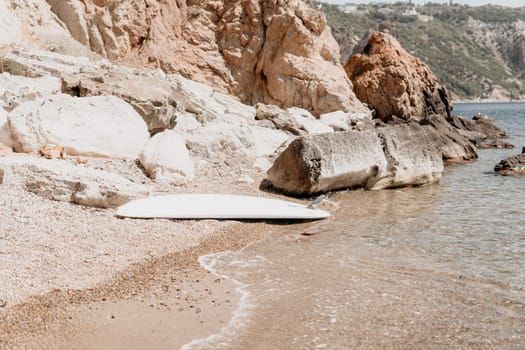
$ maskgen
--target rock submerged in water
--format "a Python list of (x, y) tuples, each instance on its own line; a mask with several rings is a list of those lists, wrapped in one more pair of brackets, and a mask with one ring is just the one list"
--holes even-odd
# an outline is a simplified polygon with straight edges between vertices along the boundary
[(415, 123), (411, 123), (361, 131), (354, 131), (312, 135), (298, 138), (280, 155), (267, 173), (269, 182), (276, 188), (295, 195), (309, 195), (321, 192), (351, 188), (363, 187), (367, 189), (379, 189), (428, 184), (440, 181), (443, 163), (436, 136), (432, 128)]
[(497, 164), (494, 169), (496, 173), (503, 175), (512, 175), (525, 174), (525, 147), (522, 148), (522, 153), (508, 158), (501, 161)]

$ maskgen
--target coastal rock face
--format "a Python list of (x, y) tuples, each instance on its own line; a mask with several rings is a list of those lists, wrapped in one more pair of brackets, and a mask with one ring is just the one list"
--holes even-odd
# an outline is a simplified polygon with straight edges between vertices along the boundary
[(500, 139), (507, 138), (508, 134), (503, 130), (494, 124), (494, 120), (486, 117), (474, 116), (473, 120), (468, 120), (460, 116), (451, 116), (448, 120), (448, 122), (479, 149), (511, 148), (515, 148), (513, 145)]
[(508, 158), (501, 161), (495, 166), (494, 170), (498, 173), (504, 175), (512, 175), (525, 174), (525, 147), (522, 148), (522, 153)]
[(110, 95), (118, 97), (131, 104), (147, 123), (149, 131), (153, 133), (175, 126), (176, 112), (178, 104), (173, 98), (174, 93), (172, 84), (167, 80), (165, 74), (159, 71), (149, 71), (113, 65), (104, 60), (92, 61), (86, 58), (79, 58), (37, 50), (20, 50), (11, 50), (0, 59), (4, 72), (0, 77), (0, 82), (6, 83), (0, 87), (0, 98), (12, 108), (16, 107), (20, 102), (62, 92), (77, 97), (100, 96)]
[(338, 46), (327, 27), (325, 17), (299, 0), (278, 1), (280, 0), (210, 2), (182, 1), (146, 2), (138, 0), (110, 1), (85, 0), (80, 7), (76, 1), (48, 0), (52, 10), (65, 25), (73, 37), (99, 54), (114, 60), (123, 60), (161, 68), (168, 72), (176, 72), (193, 80), (210, 83), (216, 88), (239, 96), (243, 102), (253, 104), (259, 102), (286, 107), (296, 106), (307, 109), (317, 115), (337, 110), (354, 111), (367, 111), (352, 92), (352, 86), (339, 62)]
[[(254, 107), (242, 103), (233, 96), (219, 92), (207, 85), (189, 80), (177, 74), (165, 74), (158, 70), (149, 71), (142, 69), (117, 66), (105, 60), (91, 60), (87, 58), (79, 58), (38, 50), (10, 50), (0, 57), (0, 62), (6, 75), (18, 79), (17, 91), (32, 91), (31, 82), (50, 80), (53, 91), (48, 93), (54, 94), (61, 90), (65, 93), (75, 97), (102, 94), (116, 96), (128, 102), (141, 116), (147, 123), (150, 133), (154, 134), (165, 129), (175, 129), (185, 140), (191, 155), (197, 162), (202, 159), (208, 162), (211, 158), (215, 168), (234, 165), (235, 170), (248, 171), (257, 161), (257, 167), (266, 171), (271, 164), (267, 158), (273, 154), (277, 148), (290, 139), (291, 133), (275, 128), (270, 122), (263, 120), (256, 120), (256, 112)], [(303, 114), (309, 115), (308, 122), (322, 124), (307, 112), (303, 110)], [(16, 99), (12, 105), (17, 105), (26, 99)], [(47, 95), (39, 89), (36, 96)], [(19, 74), (29, 76), (34, 78), (23, 78)]]
[(104, 171), (71, 164), (62, 160), (49, 160), (42, 158), (35, 158), (27, 156), (17, 156), (19, 157), (0, 158), (0, 171), (3, 175), (4, 183), (19, 185), (25, 189), (38, 195), (54, 200), (65, 201), (87, 206), (105, 208), (112, 208), (123, 204), (134, 198), (145, 196), (149, 193), (148, 188), (134, 183), (119, 175)]
[(185, 141), (179, 134), (172, 130), (167, 130), (153, 136), (140, 156), (140, 162), (151, 178), (161, 182), (177, 185), (185, 184), (193, 179), (194, 175), (194, 167), (186, 146)]
[[(0, 47), (6, 45), (28, 45), (35, 48), (56, 51), (78, 56), (82, 55), (89, 56), (92, 52), (73, 38), (65, 26), (57, 20), (56, 15), (51, 11), (50, 6), (45, 0), (0, 0), (0, 28), (2, 31), (2, 35), (0, 39)], [(79, 6), (80, 2), (74, 1)]]
[(362, 53), (352, 56), (346, 65), (345, 69), (353, 84), (355, 93), (360, 100), (372, 106), (376, 111), (378, 117), (385, 121), (390, 120), (392, 116), (407, 120), (419, 120), (434, 115), (450, 116), (451, 108), (447, 91), (445, 87), (439, 84), (436, 77), (424, 63), (411, 55), (403, 49), (395, 38), (385, 33), (375, 32), (370, 35), (369, 40)]
[(146, 125), (142, 119), (129, 104), (113, 96), (103, 96), (76, 98), (63, 94), (58, 94), (46, 98), (24, 103), (10, 113), (8, 117), (8, 123), (14, 150), (18, 152), (37, 152), (43, 145), (52, 144), (64, 147), (67, 154), (85, 156), (121, 158), (136, 159), (150, 137)]
[(355, 131), (313, 135), (296, 139), (288, 147), (277, 159), (267, 175), (273, 186), (286, 192), (297, 195), (307, 195), (339, 189), (361, 187), (369, 189), (379, 189), (433, 183), (439, 181), (443, 168), (442, 155), (435, 142), (436, 138), (433, 130), (415, 123), (411, 123), (363, 131)]
[(461, 129), (453, 125), (455, 119), (458, 126), (462, 122), (457, 119), (465, 120), (458, 117), (445, 118), (444, 116), (431, 116), (422, 120), (420, 124), (432, 127), (434, 130), (435, 139), (441, 152), (444, 161), (450, 163), (458, 163), (472, 161), (478, 159), (478, 156), (475, 143), (469, 139)]

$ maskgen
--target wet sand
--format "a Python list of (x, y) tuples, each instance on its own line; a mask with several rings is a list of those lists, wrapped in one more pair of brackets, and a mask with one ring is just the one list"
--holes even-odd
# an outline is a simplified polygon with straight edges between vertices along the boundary
[(45, 294), (31, 297), (25, 302), (0, 309), (0, 349), (7, 349), (117, 349), (162, 348), (168, 345), (175, 348), (196, 337), (201, 337), (218, 330), (230, 319), (232, 310), (237, 304), (233, 285), (220, 279), (201, 268), (197, 260), (199, 256), (216, 251), (240, 249), (250, 243), (261, 238), (271, 229), (272, 225), (263, 223), (232, 223), (225, 228), (221, 228), (196, 247), (157, 258), (153, 258), (132, 266), (112, 279), (93, 288), (81, 289), (57, 289)]

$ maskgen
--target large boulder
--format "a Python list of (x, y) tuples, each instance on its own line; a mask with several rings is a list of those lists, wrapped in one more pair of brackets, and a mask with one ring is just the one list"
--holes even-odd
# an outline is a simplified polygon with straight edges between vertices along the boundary
[(145, 122), (129, 104), (113, 96), (102, 96), (77, 98), (64, 94), (58, 94), (42, 99), (23, 103), (9, 114), (8, 118), (9, 128), (14, 149), (18, 152), (37, 152), (43, 145), (52, 144), (64, 147), (66, 153), (71, 155), (118, 158), (136, 159), (150, 137)]
[(437, 144), (434, 132), (431, 127), (425, 127), (415, 123), (411, 123), (361, 131), (353, 131), (328, 134), (319, 134), (298, 138), (290, 144), (286, 150), (282, 152), (268, 172), (268, 179), (274, 187), (294, 195), (310, 195), (315, 193), (348, 188), (363, 187), (369, 189), (377, 189), (427, 184), (439, 181), (443, 168), (442, 156)]
[(78, 58), (40, 50), (28, 49), (17, 49), (8, 52), (0, 58), (4, 72), (0, 77), (0, 96), (12, 108), (23, 101), (62, 92), (78, 97), (101, 96), (110, 95), (118, 97), (131, 104), (146, 122), (151, 133), (175, 127), (176, 112), (178, 104), (174, 97), (174, 91), (176, 87), (163, 73), (157, 70), (151, 71), (113, 65), (104, 60), (91, 60), (87, 58)]
[(378, 117), (385, 121), (390, 120), (393, 116), (406, 120), (419, 120), (434, 115), (441, 115), (449, 117), (452, 109), (446, 88), (439, 83), (436, 77), (427, 65), (404, 50), (396, 39), (387, 33), (373, 32), (370, 36), (367, 44), (361, 54), (353, 55), (346, 65), (345, 69), (353, 84), (355, 93), (360, 100), (372, 106), (376, 111)]
[(522, 148), (522, 153), (508, 158), (501, 161), (495, 166), (494, 171), (502, 175), (512, 175), (525, 174), (525, 147)]
[(193, 179), (194, 175), (194, 167), (185, 144), (185, 140), (176, 132), (172, 130), (167, 130), (153, 136), (146, 146), (140, 157), (140, 162), (151, 178), (161, 182), (177, 185), (185, 184)]
[(79, 97), (107, 95), (117, 96), (130, 104), (141, 116), (147, 124), (150, 134), (175, 127), (176, 121), (177, 101), (173, 98), (172, 86), (169, 81), (141, 71), (123, 68), (112, 67), (111, 69), (97, 69), (90, 71), (85, 70), (80, 74), (62, 76), (62, 88), (63, 92)]
[(259, 102), (287, 107), (295, 106), (307, 109), (316, 115), (341, 109), (347, 111), (367, 111), (352, 92), (352, 86), (339, 61), (338, 45), (332, 36), (323, 15), (299, 0), (229, 1), (169, 1), (145, 2), (141, 0), (106, 1), (84, 0), (81, 7), (77, 1), (48, 0), (52, 10), (64, 24), (74, 38), (102, 56), (115, 60), (123, 60), (161, 68), (167, 72), (175, 72), (193, 80), (210, 83), (219, 90), (238, 95), (243, 102), (252, 104)]
[(0, 157), (0, 171), (5, 185), (20, 186), (29, 191), (49, 199), (60, 201), (65, 201), (87, 206), (105, 208), (112, 208), (123, 204), (132, 199), (148, 195), (149, 191), (147, 187), (136, 184), (119, 175), (105, 171), (94, 169), (79, 165), (75, 165), (63, 160), (49, 160), (42, 158), (36, 158), (24, 155), (20, 156)]

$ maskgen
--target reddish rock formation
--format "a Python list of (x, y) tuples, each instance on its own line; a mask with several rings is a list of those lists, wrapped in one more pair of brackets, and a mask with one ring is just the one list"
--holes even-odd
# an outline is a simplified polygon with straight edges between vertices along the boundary
[(142, 0), (82, 0), (83, 7), (73, 0), (47, 0), (56, 14), (65, 24), (73, 37), (99, 54), (111, 59), (160, 67), (168, 72), (177, 72), (190, 79), (211, 84), (215, 87), (239, 96), (243, 102), (253, 104), (260, 102), (286, 107), (297, 106), (307, 109), (318, 115), (337, 110), (361, 112), (366, 110), (352, 92), (352, 85), (339, 62), (338, 46), (327, 27), (325, 17), (298, 0), (228, 1), (168, 0), (164, 1)]
[(406, 120), (412, 119), (419, 120), (435, 114), (449, 116), (451, 108), (447, 91), (444, 86), (440, 85), (436, 77), (426, 64), (411, 55), (403, 49), (395, 38), (386, 33), (374, 32), (370, 37), (367, 44), (362, 53), (352, 56), (346, 65), (345, 69), (354, 86), (354, 92), (360, 100), (372, 106), (377, 111), (377, 117), (387, 121), (393, 116)]

